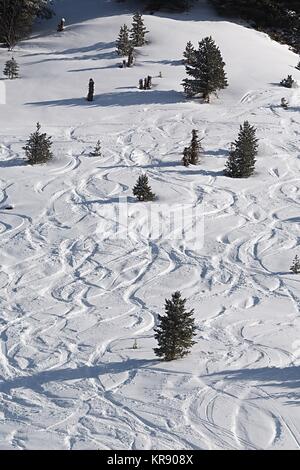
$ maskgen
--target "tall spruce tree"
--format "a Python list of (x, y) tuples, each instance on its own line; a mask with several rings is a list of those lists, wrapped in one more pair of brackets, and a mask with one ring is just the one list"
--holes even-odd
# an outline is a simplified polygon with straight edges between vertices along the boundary
[(184, 64), (188, 65), (192, 65), (194, 60), (195, 60), (195, 50), (193, 45), (191, 41), (188, 41), (185, 50), (183, 54), (184, 58)]
[(121, 56), (128, 56), (131, 46), (131, 44), (129, 38), (129, 32), (128, 28), (126, 24), (124, 24), (120, 29), (119, 36), (116, 42), (116, 50), (118, 55)]
[(224, 68), (225, 64), (220, 51), (211, 37), (205, 37), (199, 44), (198, 50), (194, 50), (194, 58), (192, 64), (186, 64), (186, 72), (188, 76), (193, 77), (184, 79), (183, 84), (184, 90), (188, 97), (192, 97), (200, 94), (206, 102), (209, 102), (211, 94), (227, 87), (228, 85), (226, 75)]
[(194, 310), (188, 311), (185, 309), (186, 299), (182, 299), (180, 291), (176, 291), (172, 296), (171, 300), (165, 300), (165, 316), (158, 315), (159, 323), (158, 327), (154, 329), (155, 333), (154, 336), (158, 343), (158, 347), (153, 350), (158, 357), (162, 357), (164, 361), (169, 361), (183, 357), (189, 353), (191, 348), (195, 343), (193, 339), (196, 329), (193, 316)]
[(192, 138), (191, 143), (189, 146), (184, 149), (182, 161), (184, 166), (189, 166), (189, 164), (195, 165), (199, 163), (200, 156), (203, 149), (201, 143), (201, 141), (198, 136), (198, 131), (194, 128), (192, 131)]
[(136, 196), (139, 201), (152, 201), (156, 199), (155, 195), (152, 191), (148, 181), (148, 178), (146, 174), (142, 174), (138, 179), (136, 184), (133, 189), (133, 195)]
[(134, 14), (133, 19), (132, 27), (130, 35), (130, 38), (133, 46), (136, 47), (142, 46), (146, 43), (145, 36), (149, 31), (147, 31), (146, 27), (145, 27), (143, 18), (141, 14), (137, 12), (137, 13)]
[(6, 62), (5, 67), (3, 73), (6, 76), (10, 79), (14, 79), (18, 78), (19, 67), (15, 59), (12, 57), (11, 59)]
[(252, 175), (254, 171), (256, 159), (255, 158), (258, 152), (258, 140), (256, 137), (256, 131), (255, 127), (250, 125), (248, 121), (245, 121), (239, 132), (237, 141), (233, 142), (229, 157), (226, 163), (226, 166), (224, 172), (226, 176), (237, 178), (246, 178)]
[(53, 156), (51, 149), (52, 144), (51, 137), (46, 134), (40, 132), (41, 126), (38, 122), (36, 126), (36, 131), (31, 134), (26, 144), (23, 148), (25, 151), (26, 156), (28, 160), (28, 163), (32, 165), (37, 164), (41, 164), (45, 163), (50, 160)]

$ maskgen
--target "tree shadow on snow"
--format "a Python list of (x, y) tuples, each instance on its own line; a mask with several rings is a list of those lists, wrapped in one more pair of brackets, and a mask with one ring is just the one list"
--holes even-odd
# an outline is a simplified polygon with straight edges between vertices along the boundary
[(122, 106), (126, 106), (158, 104), (169, 104), (181, 102), (185, 102), (186, 100), (182, 93), (174, 90), (169, 90), (165, 91), (157, 90), (142, 91), (136, 90), (136, 91), (105, 93), (95, 96), (94, 102), (87, 102), (84, 97), (79, 98), (75, 98), (25, 103), (26, 105), (39, 106), (54, 106), (52, 107), (61, 106), (69, 107), (80, 106), (101, 107)]
[[(93, 60), (110, 59), (118, 57), (115, 51), (115, 42), (111, 42), (107, 43), (103, 42), (100, 42), (95, 44), (83, 47), (67, 49), (60, 51), (33, 53), (24, 55), (24, 57), (39, 57), (44, 56), (48, 57), (28, 64), (31, 65), (48, 62), (57, 61), (72, 61)], [(108, 49), (114, 49), (113, 51), (103, 52), (101, 51), (106, 51)]]
[(177, 60), (144, 60), (143, 63), (160, 64), (164, 65), (179, 66), (181, 65), (184, 66), (183, 60), (181, 59)]
[(0, 161), (0, 168), (6, 168), (15, 167), (26, 166), (29, 164), (24, 159), (20, 158), (15, 158), (8, 160)]
[[(256, 386), (263, 387), (273, 387), (279, 389), (270, 396), (273, 398), (285, 398), (287, 399), (286, 403), (292, 405), (299, 405), (300, 397), (300, 366), (291, 366), (283, 368), (272, 367), (268, 367), (253, 369), (227, 370), (220, 373), (209, 374), (209, 377), (220, 377), (220, 379), (228, 381), (247, 381), (256, 382)], [(286, 388), (286, 391), (281, 390)]]
[(13, 379), (5, 380), (0, 381), (0, 392), (9, 393), (11, 389), (24, 388), (35, 390), (39, 390), (43, 384), (46, 384), (52, 382), (60, 382), (94, 378), (106, 374), (116, 374), (132, 370), (147, 368), (160, 362), (157, 360), (147, 360), (129, 359), (131, 360), (109, 363), (105, 363), (95, 366), (82, 366), (75, 368), (54, 369), (49, 371), (45, 371), (34, 375), (17, 377)]

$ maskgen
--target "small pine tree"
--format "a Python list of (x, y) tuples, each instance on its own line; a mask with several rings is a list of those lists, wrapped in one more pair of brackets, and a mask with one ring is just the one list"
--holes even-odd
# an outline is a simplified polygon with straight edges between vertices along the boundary
[(256, 129), (250, 125), (248, 121), (245, 121), (239, 132), (238, 138), (232, 145), (230, 153), (224, 173), (227, 176), (235, 178), (245, 178), (250, 176), (253, 174), (255, 166), (255, 160), (258, 150), (258, 140), (256, 137)]
[(286, 88), (292, 88), (294, 83), (294, 81), (292, 77), (292, 75), (288, 75), (286, 79), (285, 77), (280, 83), (280, 85)]
[(290, 269), (292, 273), (297, 274), (299, 274), (300, 272), (300, 261), (298, 255), (296, 255), (293, 261), (292, 265)]
[(22, 148), (24, 150), (29, 163), (32, 165), (37, 164), (41, 164), (45, 163), (50, 160), (53, 156), (51, 149), (52, 144), (51, 137), (46, 134), (40, 132), (41, 126), (38, 122), (36, 126), (36, 131), (31, 134), (26, 144), (26, 146)]
[(133, 189), (133, 195), (136, 196), (139, 201), (151, 201), (155, 200), (156, 197), (154, 193), (152, 193), (151, 188), (149, 184), (147, 175), (143, 173), (138, 179), (136, 184)]
[(199, 44), (199, 49), (194, 51), (194, 58), (192, 64), (186, 64), (186, 72), (192, 79), (185, 78), (182, 85), (188, 97), (192, 97), (201, 94), (203, 98), (206, 102), (209, 102), (211, 94), (227, 87), (228, 85), (226, 75), (224, 69), (225, 64), (220, 51), (211, 37), (205, 37)]
[(135, 13), (134, 17), (133, 15), (133, 20), (131, 32), (130, 36), (133, 46), (136, 47), (142, 46), (146, 43), (145, 36), (148, 32), (144, 24), (143, 16), (139, 13)]
[(94, 80), (91, 78), (89, 81), (88, 90), (87, 101), (93, 101), (94, 97), (95, 87)]
[(138, 344), (136, 339), (135, 338), (132, 349), (134, 349), (134, 350), (138, 349)]
[(165, 309), (166, 315), (162, 316), (158, 314), (159, 325), (155, 330), (155, 336), (154, 336), (158, 343), (158, 348), (153, 349), (157, 356), (162, 357), (164, 361), (169, 361), (183, 357), (189, 353), (191, 348), (196, 342), (192, 340), (196, 329), (193, 316), (194, 310), (188, 311), (185, 309), (186, 299), (181, 299), (181, 293), (178, 291), (172, 294), (172, 300), (165, 300)]
[(128, 56), (130, 50), (131, 44), (129, 38), (129, 32), (128, 28), (126, 24), (124, 24), (120, 29), (119, 36), (116, 42), (117, 54), (120, 56)]
[(14, 79), (18, 78), (19, 67), (15, 59), (13, 57), (8, 61), (6, 62), (5, 67), (3, 73), (6, 76), (10, 79)]
[(190, 164), (194, 165), (198, 164), (200, 156), (200, 155), (203, 150), (201, 143), (201, 141), (198, 137), (198, 131), (194, 129), (192, 131), (192, 138), (190, 146), (184, 149), (182, 161), (184, 166), (188, 166)]
[(90, 156), (96, 157), (101, 156), (101, 144), (100, 140), (98, 140), (94, 149), (91, 153), (90, 151)]
[(300, 61), (299, 61), (295, 68), (298, 70), (300, 70)]
[(184, 64), (191, 65), (192, 65), (194, 60), (195, 60), (195, 50), (193, 45), (191, 41), (188, 41), (186, 48), (183, 54), (184, 58)]

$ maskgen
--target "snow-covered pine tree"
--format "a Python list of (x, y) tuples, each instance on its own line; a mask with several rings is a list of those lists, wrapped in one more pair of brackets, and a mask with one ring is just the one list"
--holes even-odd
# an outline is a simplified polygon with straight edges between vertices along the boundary
[(239, 132), (237, 141), (233, 142), (229, 157), (226, 163), (224, 174), (227, 176), (235, 178), (246, 178), (252, 175), (254, 171), (256, 159), (255, 158), (258, 152), (258, 140), (256, 137), (256, 131), (255, 127), (250, 125), (249, 121), (245, 121)]
[(90, 156), (96, 157), (100, 157), (101, 155), (101, 144), (100, 140), (98, 140), (93, 151), (91, 153), (90, 151)]
[(116, 50), (118, 55), (121, 56), (128, 56), (130, 50), (131, 44), (130, 40), (129, 39), (129, 32), (128, 28), (126, 24), (124, 24), (120, 29), (119, 36), (116, 42)]
[(36, 164), (41, 164), (45, 163), (50, 160), (53, 156), (51, 149), (52, 144), (51, 137), (44, 133), (40, 133), (41, 126), (38, 122), (36, 126), (36, 131), (32, 133), (27, 141), (26, 146), (22, 148), (25, 152), (29, 164), (33, 165)]
[(295, 68), (298, 70), (300, 70), (300, 61), (299, 61)]
[(187, 147), (184, 149), (182, 161), (184, 166), (188, 166), (190, 164), (194, 165), (198, 164), (200, 157), (200, 155), (203, 150), (201, 143), (201, 141), (198, 136), (198, 132), (196, 129), (192, 129), (192, 137), (191, 144)]
[(94, 97), (95, 87), (94, 80), (91, 78), (89, 81), (88, 90), (87, 101), (93, 101)]
[(158, 357), (162, 357), (164, 361), (169, 361), (183, 357), (189, 353), (191, 348), (195, 343), (193, 339), (196, 330), (195, 323), (193, 316), (194, 310), (188, 311), (185, 309), (186, 299), (182, 299), (180, 291), (176, 291), (172, 296), (171, 300), (165, 300), (165, 316), (158, 315), (159, 323), (158, 327), (154, 329), (155, 333), (154, 336), (158, 343), (158, 347), (153, 350)]
[(138, 13), (135, 13), (133, 17), (132, 28), (130, 33), (130, 37), (132, 44), (134, 47), (138, 47), (142, 46), (146, 43), (145, 36), (149, 31), (147, 31), (146, 27), (145, 27), (143, 18), (141, 14), (137, 12)]
[(195, 50), (193, 45), (191, 41), (188, 41), (186, 48), (183, 54), (184, 58), (184, 64), (191, 65), (192, 65), (195, 57)]
[(193, 77), (184, 79), (183, 84), (184, 90), (188, 97), (192, 97), (201, 94), (203, 98), (206, 102), (209, 102), (211, 94), (227, 87), (228, 85), (226, 75), (224, 68), (225, 64), (222, 58), (220, 50), (216, 45), (212, 37), (205, 37), (199, 44), (198, 50), (195, 49), (194, 54), (194, 59), (191, 65), (186, 64), (186, 72), (188, 76)]
[(292, 88), (294, 83), (294, 78), (293, 80), (292, 75), (288, 75), (286, 79), (285, 77), (280, 83), (280, 85), (286, 88)]
[(11, 59), (6, 62), (5, 67), (3, 73), (6, 76), (10, 79), (14, 79), (18, 78), (19, 67), (15, 59), (12, 57)]
[(294, 259), (290, 269), (292, 273), (297, 274), (299, 274), (300, 272), (300, 260), (297, 254)]
[(152, 201), (156, 199), (155, 195), (152, 191), (148, 181), (148, 178), (146, 174), (142, 174), (138, 179), (136, 184), (133, 189), (133, 195), (136, 196), (139, 201)]

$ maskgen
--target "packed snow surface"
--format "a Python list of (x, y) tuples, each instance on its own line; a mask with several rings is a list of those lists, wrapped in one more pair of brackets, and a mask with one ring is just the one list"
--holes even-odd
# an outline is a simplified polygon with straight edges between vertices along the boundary
[[(299, 58), (286, 47), (242, 24), (220, 18), (203, 2), (187, 13), (145, 15), (149, 44), (139, 49), (134, 68), (120, 70), (114, 43), (122, 23), (130, 26), (135, 3), (94, 0), (56, 0), (57, 17), (36, 25), (33, 36), (19, 44), (13, 54), (20, 66), (21, 79), (0, 81), (2, 97), (6, 86), (6, 103), (0, 107), (0, 449), (298, 449), (300, 445), (300, 321), (300, 276), (288, 272), (299, 243), (300, 203), (300, 88), (286, 89), (277, 85), (289, 73), (300, 83), (300, 72), (294, 68)], [(119, 196), (129, 197), (130, 206), (136, 208), (131, 189), (140, 173), (146, 172), (159, 204), (194, 204), (204, 212), (204, 244), (194, 247), (175, 239), (145, 237), (142, 215), (132, 211), (131, 236), (125, 238), (112, 236), (110, 216), (118, 206)], [(188, 40), (196, 42), (211, 34), (223, 53), (230, 86), (209, 104), (185, 100), (180, 82), (186, 75), (181, 56)], [(164, 312), (164, 300), (180, 289), (194, 310), (197, 328), (196, 344), (187, 358), (171, 362), (160, 362), (153, 353), (156, 316)], [(255, 175), (242, 181), (224, 177), (222, 173), (231, 144), (244, 120), (256, 126), (260, 143)], [(53, 138), (55, 159), (48, 165), (28, 167), (22, 147), (38, 121)], [(198, 129), (206, 151), (198, 167), (182, 167), (180, 160), (194, 128)], [(96, 99), (92, 104), (84, 100), (89, 78), (95, 79)], [(153, 76), (153, 90), (144, 93), (137, 89), (138, 79)], [(102, 142), (102, 157), (88, 156), (98, 139)], [(4, 49), (0, 50), (0, 70), (12, 54)], [(60, 17), (66, 18), (66, 32), (55, 32)], [(288, 111), (279, 106), (283, 95), (290, 103)], [(135, 338), (139, 348), (132, 348)]]

